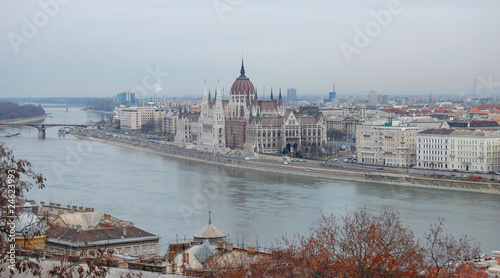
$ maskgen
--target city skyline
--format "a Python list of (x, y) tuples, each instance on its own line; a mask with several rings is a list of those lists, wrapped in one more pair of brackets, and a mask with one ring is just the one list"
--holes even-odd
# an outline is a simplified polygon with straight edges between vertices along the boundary
[(108, 97), (124, 91), (131, 91), (142, 97), (157, 95), (198, 97), (202, 95), (205, 79), (208, 87), (215, 89), (219, 81), (227, 96), (231, 85), (237, 77), (243, 53), (247, 76), (253, 81), (260, 96), (269, 96), (271, 88), (276, 92), (296, 87), (298, 95), (328, 95), (334, 82), (338, 95), (357, 93), (367, 95), (370, 90), (389, 95), (441, 94), (472, 95), (475, 81), (477, 97), (499, 96), (500, 72), (495, 65), (500, 59), (498, 49), (500, 39), (492, 35), (500, 20), (496, 15), (500, 4), (494, 1), (486, 1), (470, 3), (465, 1), (438, 3), (431, 1), (375, 1), (368, 3), (357, 1), (331, 3), (330, 1), (300, 2), (225, 1), (221, 0), (187, 3), (176, 1), (112, 1), (104, 3), (93, 1), (46, 0), (30, 3), (3, 1), (0, 5), (0, 34), (4, 35), (0, 43), (0, 50), (5, 54), (0, 65), (0, 96), (5, 97)]

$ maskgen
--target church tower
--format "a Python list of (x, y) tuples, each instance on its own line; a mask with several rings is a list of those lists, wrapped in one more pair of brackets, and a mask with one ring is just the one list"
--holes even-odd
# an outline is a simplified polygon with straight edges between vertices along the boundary
[(222, 148), (226, 146), (225, 137), (225, 118), (223, 106), (222, 101), (222, 94), (220, 88), (220, 84), (218, 84), (215, 103), (213, 110), (214, 123), (213, 128), (214, 141), (213, 142), (216, 148)]

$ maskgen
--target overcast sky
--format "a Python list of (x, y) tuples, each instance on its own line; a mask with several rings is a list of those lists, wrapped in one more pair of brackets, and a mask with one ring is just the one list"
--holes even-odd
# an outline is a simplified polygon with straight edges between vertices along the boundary
[(373, 1), (215, 0), (170, 1), (166, 0), (39, 0), (1, 0), (0, 5), (0, 97), (71, 96), (107, 97), (123, 91), (135, 91), (140, 95), (151, 95), (158, 90), (158, 95), (177, 96), (202, 96), (204, 80), (211, 89), (215, 88), (219, 79), (227, 97), (232, 83), (239, 75), (243, 52), (246, 74), (257, 88), (260, 97), (278, 89), (296, 88), (298, 94), (328, 94), (335, 82), (337, 94), (361, 93), (373, 90), (385, 94), (434, 93), (472, 93), (474, 77), (486, 94), (499, 92), (500, 70), (500, 1), (433, 1), (429, 0), (413, 1)]

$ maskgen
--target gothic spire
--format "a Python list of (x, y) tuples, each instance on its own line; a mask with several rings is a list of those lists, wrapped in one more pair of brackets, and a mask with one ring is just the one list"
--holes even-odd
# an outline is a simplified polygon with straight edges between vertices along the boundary
[(271, 88), (270, 99), (273, 100), (274, 99), (273, 96), (273, 90), (271, 86)]
[(218, 81), (217, 89), (216, 93), (216, 97), (215, 95), (216, 101), (217, 101), (221, 99), (222, 99), (221, 93), (221, 89), (219, 79)]
[(211, 220), (211, 211), (209, 207), (209, 219), (208, 223), (210, 226), (212, 221)]
[(243, 60), (243, 54), (242, 56), (242, 63), (240, 73), (241, 75), (245, 75), (245, 72)]
[(278, 106), (282, 106), (283, 104), (282, 100), (281, 87), (280, 87), (279, 91)]

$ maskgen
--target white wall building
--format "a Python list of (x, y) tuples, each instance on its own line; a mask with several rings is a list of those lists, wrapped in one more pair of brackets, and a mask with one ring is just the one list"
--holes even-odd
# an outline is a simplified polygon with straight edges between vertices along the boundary
[(417, 167), (425, 169), (452, 170), (456, 170), (468, 172), (481, 172), (500, 171), (500, 131), (478, 131), (456, 130), (440, 130), (432, 129), (418, 133), (417, 138)]
[(120, 120), (120, 129), (125, 130), (140, 130), (143, 125), (150, 123), (160, 123), (163, 119), (165, 112), (157, 107), (129, 107), (127, 108), (120, 108), (118, 112)]
[(388, 165), (402, 167), (409, 167), (416, 163), (416, 159), (415, 155), (416, 149), (416, 135), (419, 130), (417, 127), (391, 126), (381, 126), (361, 125), (357, 127), (357, 148), (358, 162), (365, 164)]
[(450, 159), (450, 134), (455, 130), (447, 129), (428, 129), (417, 134), (417, 168), (428, 169), (451, 170)]
[(482, 172), (486, 173), (492, 171), (500, 171), (500, 131), (474, 131), (456, 130), (450, 134), (450, 148), (451, 168), (465, 171)]

